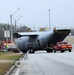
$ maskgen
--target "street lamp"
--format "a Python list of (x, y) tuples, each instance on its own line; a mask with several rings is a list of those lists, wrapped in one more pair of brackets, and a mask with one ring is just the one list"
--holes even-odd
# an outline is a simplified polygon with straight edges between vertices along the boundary
[(51, 27), (50, 18), (50, 9), (48, 9), (49, 13), (49, 28), (51, 31)]
[(15, 33), (16, 31), (16, 27), (17, 23), (21, 17), (23, 17), (24, 16), (20, 16), (20, 17), (18, 17), (17, 21), (15, 18)]
[(20, 10), (20, 8), (17, 8), (17, 9), (14, 13), (10, 15), (10, 19), (11, 29), (11, 34), (10, 38), (11, 36), (11, 40), (13, 43), (13, 35), (12, 24), (12, 20), (13, 16), (17, 13), (18, 10)]

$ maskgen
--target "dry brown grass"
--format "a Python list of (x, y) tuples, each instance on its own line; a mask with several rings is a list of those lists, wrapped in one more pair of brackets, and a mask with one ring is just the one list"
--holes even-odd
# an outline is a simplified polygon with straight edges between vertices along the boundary
[(3, 62), (5, 63), (0, 63), (0, 75), (4, 75), (14, 63), (15, 62)]
[(0, 53), (0, 60), (18, 60), (22, 55), (23, 54), (15, 53)]
[(15, 61), (19, 59), (23, 54), (17, 53), (2, 53), (1, 51), (0, 56), (0, 75), (4, 75), (10, 68), (14, 63), (15, 65)]

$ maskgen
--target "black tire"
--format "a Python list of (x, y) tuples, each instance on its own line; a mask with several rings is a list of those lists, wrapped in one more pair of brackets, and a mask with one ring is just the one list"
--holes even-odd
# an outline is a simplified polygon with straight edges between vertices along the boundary
[(35, 52), (32, 48), (31, 50), (30, 48), (29, 53), (34, 53)]
[(71, 49), (69, 49), (69, 52), (71, 52)]
[(27, 53), (27, 51), (22, 51), (23, 53)]
[(47, 50), (47, 53), (49, 53), (49, 50)]
[(31, 53), (34, 53), (35, 51), (33, 49)]
[(56, 53), (56, 50), (54, 50), (54, 53)]
[(52, 53), (53, 51), (53, 49), (47, 49), (47, 51), (46, 49), (47, 53)]
[(62, 53), (65, 51), (63, 50), (59, 51)]
[(28, 52), (31, 53), (31, 49), (29, 49)]

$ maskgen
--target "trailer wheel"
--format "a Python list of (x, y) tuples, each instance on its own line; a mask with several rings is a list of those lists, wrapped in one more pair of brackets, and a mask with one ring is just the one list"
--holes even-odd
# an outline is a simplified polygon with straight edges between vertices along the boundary
[(33, 48), (31, 53), (32, 53), (36, 52), (33, 50)]
[(53, 49), (47, 49), (47, 51), (46, 49), (47, 53), (52, 53), (53, 51)]
[(54, 50), (54, 53), (56, 53), (56, 50)]
[(71, 52), (71, 49), (69, 49), (69, 52)]
[(22, 51), (23, 53), (27, 53), (27, 51)]
[(51, 51), (47, 50), (47, 54), (48, 53)]
[(29, 53), (34, 53), (35, 51), (33, 49), (29, 49)]
[(63, 50), (59, 51), (62, 53), (65, 51)]

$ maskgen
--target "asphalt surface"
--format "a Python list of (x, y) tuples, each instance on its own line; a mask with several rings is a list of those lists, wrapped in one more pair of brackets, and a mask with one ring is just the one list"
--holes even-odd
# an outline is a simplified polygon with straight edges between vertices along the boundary
[(41, 51), (37, 52), (34, 54), (29, 54), (25, 55), (23, 59), (19, 62), (22, 64), (18, 66), (18, 68), (10, 75), (74, 75), (74, 52), (68, 53), (70, 52), (61, 53), (57, 52), (59, 53), (46, 53), (45, 51), (41, 52), (39, 52)]

